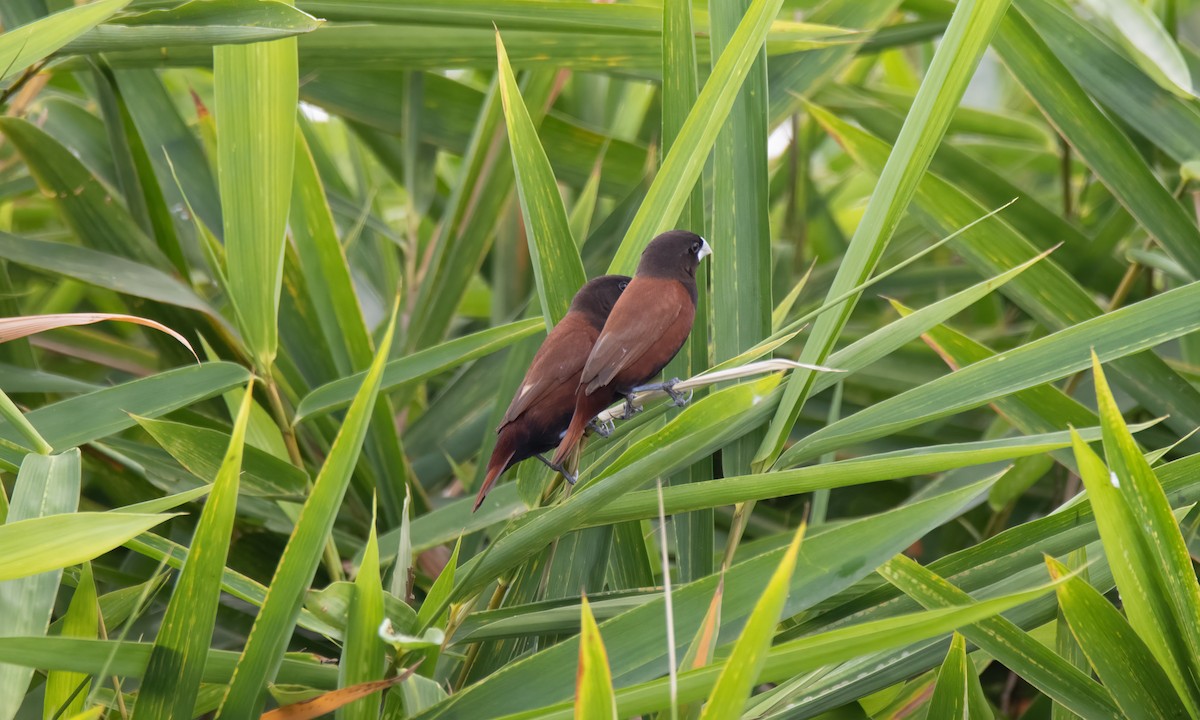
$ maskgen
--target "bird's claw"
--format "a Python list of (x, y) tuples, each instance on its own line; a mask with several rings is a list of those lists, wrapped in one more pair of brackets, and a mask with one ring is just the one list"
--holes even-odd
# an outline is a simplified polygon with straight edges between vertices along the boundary
[(552, 470), (562, 475), (569, 485), (574, 485), (577, 481), (577, 474), (569, 472), (563, 465), (556, 464), (549, 460), (542, 454), (538, 454), (534, 456)]
[(588, 427), (592, 429), (595, 433), (604, 438), (608, 438), (615, 430), (615, 422), (610, 419), (603, 421), (596, 419), (589, 422)]
[(629, 420), (642, 410), (642, 408), (634, 404), (634, 396), (632, 393), (625, 396), (625, 400), (621, 420)]
[(669, 381), (662, 384), (662, 390), (670, 396), (674, 404), (678, 407), (683, 407), (690, 403), (693, 396), (693, 391), (689, 389), (683, 392), (678, 392), (674, 390), (675, 385), (680, 382), (680, 378), (674, 378)]

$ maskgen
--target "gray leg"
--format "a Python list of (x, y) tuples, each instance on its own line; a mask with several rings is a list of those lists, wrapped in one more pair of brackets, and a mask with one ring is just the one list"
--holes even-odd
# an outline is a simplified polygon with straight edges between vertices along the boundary
[(550, 461), (542, 454), (537, 454), (533, 456), (556, 472), (560, 473), (570, 485), (574, 485), (577, 480), (577, 475), (569, 472), (565, 468)]
[(660, 390), (670, 396), (672, 400), (677, 407), (682, 407), (688, 404), (692, 398), (692, 391), (678, 392), (674, 390), (674, 386), (681, 381), (678, 377), (662, 383), (644, 385), (634, 388), (633, 392)]
[(615, 423), (611, 420), (604, 422), (600, 422), (596, 419), (591, 420), (587, 426), (597, 434), (604, 438), (610, 437), (615, 428)]
[(624, 413), (622, 417), (623, 420), (628, 420), (643, 409), (633, 404), (635, 391), (625, 394)]

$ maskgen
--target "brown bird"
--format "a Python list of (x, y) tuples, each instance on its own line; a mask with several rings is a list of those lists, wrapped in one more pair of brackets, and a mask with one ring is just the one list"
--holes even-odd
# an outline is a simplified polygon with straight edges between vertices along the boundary
[(534, 456), (560, 473), (563, 469), (548, 461), (540, 454), (556, 448), (573, 414), (576, 390), (587, 358), (610, 312), (631, 279), (627, 276), (609, 275), (598, 277), (584, 284), (574, 297), (568, 312), (547, 336), (534, 358), (497, 431), (498, 438), (488, 464), (486, 476), (477, 496), (473, 511), (477, 509), (499, 476), (513, 465)]
[[(682, 347), (693, 325), (697, 295), (695, 273), (700, 261), (712, 251), (703, 238), (691, 232), (675, 230), (661, 234), (652, 240), (643, 251), (635, 276), (614, 307), (583, 368), (575, 398), (575, 409), (568, 428), (552, 462), (559, 467), (577, 447), (589, 422), (598, 414), (621, 397), (626, 397), (626, 416), (632, 413), (631, 392), (657, 375)], [(685, 401), (673, 390), (674, 380), (660, 386), (680, 405)]]

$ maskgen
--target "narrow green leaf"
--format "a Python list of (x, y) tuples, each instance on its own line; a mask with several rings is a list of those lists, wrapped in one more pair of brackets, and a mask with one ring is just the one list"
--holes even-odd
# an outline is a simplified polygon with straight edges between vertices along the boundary
[(938, 674), (932, 697), (929, 702), (928, 717), (950, 720), (989, 720), (993, 717), (982, 693), (978, 678), (966, 652), (966, 642), (962, 635), (955, 633), (949, 650)]
[(92, 3), (70, 8), (26, 24), (10, 26), (0, 38), (0, 81), (19, 73), (105, 20), (129, 4), (130, 0), (100, 0)]
[[(534, 319), (528, 319), (485, 330), (437, 345), (387, 363), (382, 380), (382, 390), (389, 391), (408, 384), (419, 382), (432, 376), (502, 349), (513, 343), (536, 334), (544, 330), (544, 322)], [(352, 400), (365, 375), (363, 371), (316, 388), (301, 400), (296, 412), (297, 421), (345, 406)]]
[[(339, 686), (345, 687), (384, 679), (385, 665), (385, 646), (379, 635), (379, 628), (385, 617), (385, 600), (380, 573), (378, 544), (373, 521), (354, 585), (346, 626), (345, 643), (339, 668)], [(379, 696), (369, 696), (338, 709), (337, 717), (341, 720), (374, 720), (379, 717)]]
[(387, 331), (316, 480), (277, 568), (266, 598), (253, 626), (238, 664), (238, 670), (218, 714), (237, 718), (258, 715), (262, 708), (266, 686), (275, 679), (304, 600), (304, 592), (312, 582), (359, 456), (380, 387), (385, 361), (392, 343), (395, 321), (394, 316), (387, 326)]
[(434, 582), (417, 613), (417, 619), (418, 625), (422, 630), (439, 623), (444, 616), (446, 603), (448, 602), (454, 583), (455, 572), (458, 565), (459, 553), (461, 546), (460, 538), (445, 566)]
[(169, 519), (171, 515), (152, 514), (79, 512), (72, 514), (46, 516), (14, 521), (10, 512), (9, 522), (0, 529), (0, 581), (26, 578), (91, 560), (123, 544), (130, 539)]
[[(972, 642), (1056, 701), (1085, 718), (1109, 718), (1116, 720), (1122, 716), (1108, 692), (1096, 682), (1003, 617), (997, 616), (978, 621), (975, 625), (959, 630)], [(878, 570), (880, 575), (926, 608), (942, 608), (955, 606), (971, 601), (971, 597), (932, 571), (899, 554)]]
[(817, 431), (796, 443), (789, 455), (793, 462), (857, 442), (885, 435), (898, 429), (981, 405), (1000, 397), (1063, 377), (1088, 367), (1087, 348), (1092, 347), (1105, 360), (1127, 356), (1200, 328), (1200, 318), (1188, 319), (1184, 309), (1197, 301), (1192, 295), (1200, 296), (1200, 285), (1192, 284), (1125, 307), (992, 357), (889, 398)]
[[(21, 463), (4, 525), (0, 526), (0, 533), (27, 523), (70, 516), (78, 507), (81, 479), (80, 453), (76, 448), (58, 455), (27, 455)], [(61, 576), (57, 568), (45, 568), (56, 571), (0, 582), (0, 637), (44, 634), (48, 626)], [(32, 676), (32, 669), (0, 664), (0, 718), (11, 720), (18, 712)], [(9, 546), (0, 540), (0, 563), (6, 560), (13, 543), (32, 550), (33, 538), (24, 539), (18, 532), (15, 540), (9, 530)]]
[(1084, 0), (1083, 4), (1101, 21), (1108, 31), (1129, 53), (1141, 68), (1160, 85), (1180, 97), (1191, 99), (1194, 95), (1190, 71), (1179, 47), (1150, 8), (1133, 0)]
[(758, 57), (772, 20), (778, 13), (783, 0), (754, 0), (725, 47), (665, 158), (609, 267), (609, 273), (631, 273), (643, 248), (656, 234), (674, 227), (698, 180), (709, 152), (715, 144), (718, 133), (730, 112), (744, 80)]
[(215, 47), (213, 53), (216, 122), (218, 145), (218, 179), (223, 210), (229, 291), (245, 341), (260, 371), (268, 375), (278, 344), (277, 318), (282, 277), (283, 253), (295, 154), (294, 135), (298, 88), (298, 63), (295, 37), (264, 43)]
[[(232, 363), (218, 362), (176, 369), (46, 405), (30, 412), (26, 416), (50, 445), (56, 448), (72, 448), (110, 435), (135, 425), (132, 414), (148, 417), (156, 417), (213, 396), (247, 380), (249, 375), (245, 368)], [(0, 458), (15, 465), (20, 462), (21, 455), (0, 444)], [(0, 439), (17, 442), (20, 436), (14, 428), (6, 424), (0, 427)]]
[[(958, 4), (915, 99), (913, 105), (852, 240), (846, 256), (840, 264), (828, 296), (832, 298), (866, 280), (878, 262), (948, 126), (950, 118), (1009, 4), (1007, 0), (974, 0)], [(755, 458), (755, 463), (760, 469), (773, 463), (779, 457), (811, 389), (816, 373), (799, 370), (790, 377), (784, 397)], [(820, 364), (825, 363), (858, 298), (852, 297), (835, 311), (823, 314), (818, 319), (800, 357), (801, 362)]]
[(587, 279), (552, 170), (519, 90), (500, 35), (497, 30), (496, 43), (500, 90), (519, 195), (529, 243), (530, 256), (547, 330), (553, 328), (566, 314), (574, 295)]
[(133, 716), (134, 720), (163, 718), (190, 719), (200, 686), (203, 665), (212, 639), (220, 593), (220, 580), (228, 551), (237, 508), (237, 499), (247, 425), (253, 400), (251, 388), (247, 387), (236, 417), (230, 442), (193, 536), (188, 558), (184, 564), (162, 621), (139, 693)]
[(716, 720), (739, 716), (767, 659), (768, 652), (787, 597), (789, 585), (806, 527), (801, 523), (778, 567), (772, 576), (745, 625), (713, 688), (701, 716), (702, 720)]
[[(95, 638), (98, 632), (99, 607), (91, 563), (83, 563), (79, 579), (61, 626), (60, 636), (67, 637)], [(65, 671), (52, 671), (47, 674), (43, 716), (72, 717), (84, 711), (85, 701), (89, 693), (88, 675)], [(106, 623), (110, 628), (116, 625), (112, 616), (106, 616)]]
[(15, 404), (4, 392), (0, 390), (0, 415), (35, 452), (42, 455), (48, 455), (53, 451), (53, 447), (46, 441)]
[(1099, 678), (1127, 718), (1135, 720), (1184, 717), (1186, 711), (1166, 674), (1142, 639), (1138, 636), (1118, 610), (1084, 580), (1071, 576), (1066, 566), (1047, 555), (1045, 561), (1054, 579), (1067, 578), (1057, 589), (1059, 603), (1075, 636)]
[(582, 614), (574, 715), (577, 720), (604, 720), (617, 718), (617, 710), (608, 659), (600, 632), (585, 595), (581, 600), (581, 610)]

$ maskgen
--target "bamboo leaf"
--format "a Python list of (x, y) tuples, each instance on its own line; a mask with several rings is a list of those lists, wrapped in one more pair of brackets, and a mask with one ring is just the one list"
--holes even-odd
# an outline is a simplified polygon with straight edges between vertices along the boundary
[[(346, 688), (381, 681), (385, 672), (385, 648), (377, 631), (385, 616), (385, 602), (379, 566), (378, 544), (373, 521), (362, 560), (355, 579), (346, 627), (345, 643), (340, 665), (339, 684)], [(377, 698), (373, 700), (368, 696), (338, 709), (338, 717), (343, 720), (367, 720), (379, 717), (379, 703)]]
[(89, 4), (70, 8), (28, 23), (14, 22), (0, 38), (0, 81), (19, 73), (105, 20), (129, 4), (129, 0), (101, 0)]
[(574, 295), (587, 280), (577, 249), (583, 238), (574, 239), (552, 170), (519, 90), (500, 35), (497, 30), (496, 47), (499, 70), (499, 84), (522, 211), (524, 217), (533, 269), (547, 330), (552, 329), (566, 314)]
[[(61, 625), (60, 635), (64, 637), (95, 638), (98, 631), (99, 607), (91, 563), (82, 563), (79, 580)], [(83, 712), (89, 687), (89, 680), (86, 674), (59, 671), (47, 673), (44, 705), (44, 715), (71, 717)], [(106, 615), (106, 622), (115, 626), (113, 615)]]
[(220, 577), (224, 568), (237, 508), (237, 499), (247, 425), (254, 396), (247, 388), (236, 416), (232, 436), (189, 548), (189, 561), (184, 564), (159, 630), (134, 711), (134, 718), (183, 718), (191, 716), (199, 688), (205, 655), (211, 642), (220, 593)]
[(312, 581), (359, 455), (379, 390), (385, 362), (391, 344), (395, 322), (393, 318), (337, 436), (304, 506), (238, 663), (239, 669), (221, 706), (220, 715), (229, 714), (235, 717), (258, 714), (264, 701), (263, 693), (268, 683), (274, 681), (303, 603), (304, 591)]
[[(1008, 7), (1008, 0), (980, 0), (958, 4), (886, 165), (829, 292), (830, 299), (865, 281), (878, 262), (946, 130), (951, 114)], [(815, 379), (815, 373), (802, 371), (792, 375), (781, 403), (754, 460), (758, 469), (774, 463), (781, 453)], [(852, 297), (835, 311), (823, 314), (818, 319), (800, 357), (801, 362), (820, 364), (827, 359), (858, 298)]]
[(268, 374), (278, 346), (277, 320), (283, 265), (284, 235), (288, 215), (295, 153), (294, 134), (298, 87), (296, 39), (287, 38), (273, 42), (217, 46), (213, 51), (216, 126), (218, 146), (218, 179), (223, 212), (229, 290), (244, 338), (261, 373)]
[(587, 600), (585, 596), (581, 600), (582, 615), (574, 716), (577, 720), (600, 720), (617, 718), (617, 711), (608, 659), (600, 632)]

